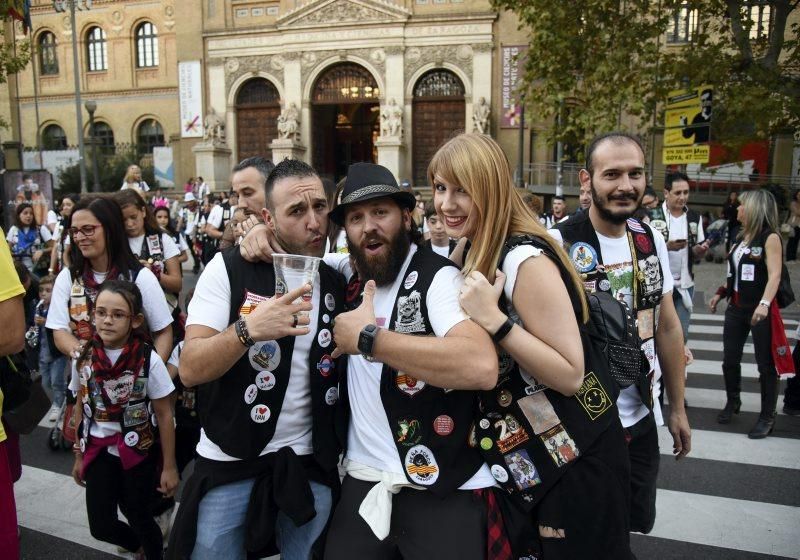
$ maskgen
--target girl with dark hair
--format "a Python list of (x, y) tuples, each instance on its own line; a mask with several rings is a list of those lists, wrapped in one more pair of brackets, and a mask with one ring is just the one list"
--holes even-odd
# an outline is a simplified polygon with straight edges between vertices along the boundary
[[(164, 363), (149, 343), (146, 331), (141, 329), (144, 322), (142, 294), (135, 284), (125, 280), (108, 280), (99, 289), (92, 315), (97, 329), (72, 367), (70, 389), (79, 395), (84, 406), (74, 406), (74, 421), (79, 430), (80, 438), (73, 447), (76, 459), (71, 473), (76, 483), (86, 487), (86, 505), (91, 534), (96, 539), (114, 544), (137, 554), (136, 558), (161, 559), (163, 547), (162, 534), (150, 511), (150, 500), (153, 487), (170, 498), (178, 486), (172, 406), (170, 396), (174, 388)], [(123, 509), (128, 524), (118, 519), (117, 509)], [(164, 462), (158, 477), (160, 458)], [(155, 445), (159, 440), (161, 455)]]
[(172, 317), (159, 283), (151, 271), (141, 265), (130, 249), (123, 225), (122, 213), (118, 204), (110, 197), (97, 195), (82, 198), (75, 207), (71, 216), (72, 262), (70, 268), (62, 270), (55, 282), (50, 310), (47, 319), (46, 327), (53, 330), (55, 343), (61, 352), (74, 358), (81, 352), (86, 341), (91, 339), (94, 334), (94, 326), (91, 321), (95, 301), (100, 285), (107, 280), (126, 279), (135, 283), (143, 295), (144, 315), (156, 349), (163, 360), (168, 358), (172, 349)]
[(51, 243), (52, 236), (48, 228), (44, 225), (38, 226), (35, 221), (33, 208), (30, 203), (25, 202), (17, 205), (15, 212), (15, 218), (14, 225), (10, 228), (6, 237), (14, 259), (22, 263), (30, 272), (34, 272), (35, 266)]
[(62, 198), (59, 218), (53, 232), (53, 237), (56, 242), (51, 255), (50, 266), (48, 270), (49, 274), (57, 274), (64, 267), (68, 267), (70, 263), (69, 256), (69, 249), (70, 241), (69, 237), (70, 219), (72, 211), (79, 198), (77, 194), (67, 194)]
[(189, 246), (183, 233), (177, 230), (177, 227), (173, 219), (171, 218), (169, 208), (165, 207), (159, 207), (154, 210), (155, 219), (160, 228), (169, 234), (177, 246), (180, 253), (178, 259), (180, 263), (186, 262), (189, 257)]
[(131, 189), (115, 193), (115, 198), (122, 211), (125, 229), (127, 235), (130, 248), (141, 264), (155, 274), (167, 298), (168, 303), (173, 310), (177, 305), (177, 297), (182, 287), (182, 281), (179, 258), (180, 252), (177, 246), (169, 235), (165, 235), (156, 221), (151, 209), (137, 192)]

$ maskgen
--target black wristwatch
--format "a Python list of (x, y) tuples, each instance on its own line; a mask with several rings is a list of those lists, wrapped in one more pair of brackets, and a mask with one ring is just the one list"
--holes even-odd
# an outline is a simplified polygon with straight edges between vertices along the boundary
[(357, 346), (363, 357), (369, 361), (372, 361), (373, 350), (375, 341), (379, 327), (374, 324), (369, 324), (362, 329), (359, 335)]

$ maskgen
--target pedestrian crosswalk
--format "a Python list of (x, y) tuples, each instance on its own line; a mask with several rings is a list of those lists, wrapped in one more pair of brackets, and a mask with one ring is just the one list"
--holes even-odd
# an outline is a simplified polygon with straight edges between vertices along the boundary
[[(745, 435), (755, 422), (760, 408), (758, 376), (751, 344), (743, 356), (742, 409), (729, 426), (716, 424), (716, 413), (726, 402), (722, 374), (722, 315), (697, 314), (692, 317), (689, 345), (697, 358), (688, 368), (686, 399), (689, 406), (687, 410), (693, 433), (692, 453), (677, 463), (672, 456), (672, 439), (666, 427), (659, 428), (661, 455), (656, 525), (648, 536), (635, 535), (631, 541), (638, 559), (752, 560), (798, 558), (800, 552), (800, 418), (779, 414), (774, 434), (764, 440), (749, 440)], [(35, 534), (35, 538), (23, 538), (23, 558), (112, 558), (119, 555), (115, 548), (92, 539), (87, 526), (83, 492), (70, 478), (71, 454), (47, 450), (45, 423), (22, 441), (23, 477), (15, 486), (20, 525)], [(793, 339), (797, 320), (786, 320), (786, 329)], [(65, 547), (71, 547), (72, 555), (64, 553)], [(25, 556), (26, 542), (31, 548)]]

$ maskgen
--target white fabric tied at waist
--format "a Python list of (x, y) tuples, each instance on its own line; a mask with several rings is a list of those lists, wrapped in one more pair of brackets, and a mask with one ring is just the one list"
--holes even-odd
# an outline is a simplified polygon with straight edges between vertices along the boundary
[(349, 460), (345, 460), (344, 465), (346, 474), (358, 480), (376, 483), (366, 495), (359, 507), (359, 513), (379, 540), (383, 540), (389, 535), (390, 529), (392, 509), (392, 495), (397, 494), (402, 488), (411, 488), (417, 490), (424, 490), (426, 488), (409, 483), (404, 474), (383, 471)]
[(685, 308), (691, 313), (693, 309), (693, 303), (692, 298), (689, 292), (689, 288), (680, 288), (676, 286), (675, 288), (680, 296), (681, 296), (682, 302)]

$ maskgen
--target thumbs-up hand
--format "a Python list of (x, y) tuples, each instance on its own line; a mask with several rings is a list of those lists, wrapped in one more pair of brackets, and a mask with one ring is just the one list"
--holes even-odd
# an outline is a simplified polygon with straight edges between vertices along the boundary
[(360, 332), (365, 326), (376, 323), (373, 300), (376, 289), (376, 283), (370, 279), (364, 286), (362, 302), (357, 309), (339, 315), (335, 318), (333, 332), (334, 340), (336, 347), (332, 355), (334, 359), (344, 354), (356, 355), (360, 353), (357, 346)]
[(490, 283), (484, 275), (477, 271), (471, 272), (465, 279), (459, 295), (459, 302), (463, 310), (475, 322), (489, 332), (493, 332), (505, 321), (505, 317), (498, 307), (498, 300), (503, 291), (506, 278), (505, 274), (497, 269), (494, 283)]

